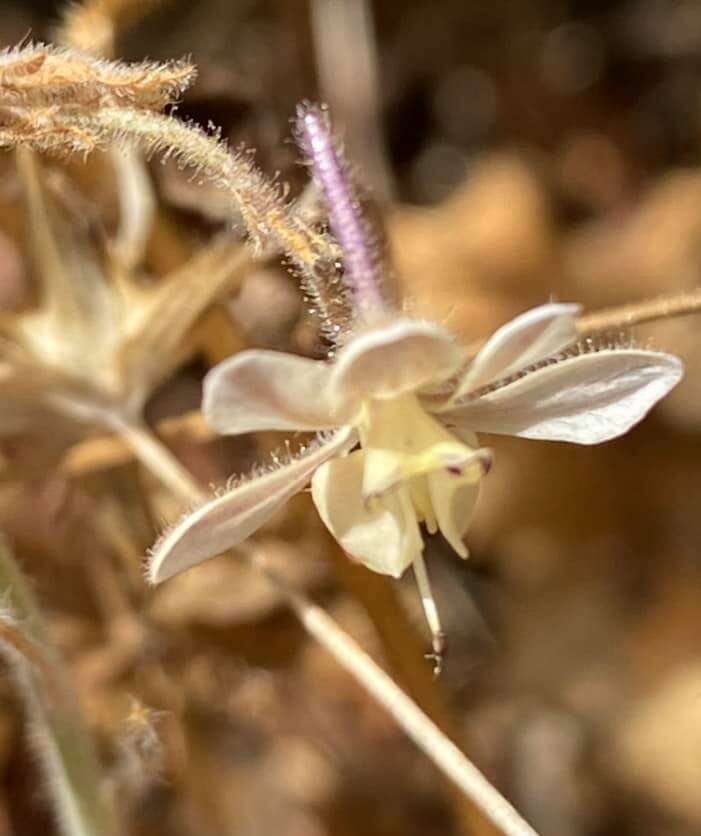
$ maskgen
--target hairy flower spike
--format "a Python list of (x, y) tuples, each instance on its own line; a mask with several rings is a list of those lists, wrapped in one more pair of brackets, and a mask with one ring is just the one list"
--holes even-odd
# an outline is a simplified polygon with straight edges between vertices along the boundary
[(377, 247), (368, 231), (368, 224), (364, 218), (348, 172), (348, 167), (337, 144), (332, 135), (330, 120), (326, 110), (314, 105), (301, 105), (298, 110), (297, 123), (300, 144), (308, 157), (314, 179), (323, 193), (328, 211), (331, 228), (343, 251), (345, 278), (360, 312), (365, 315), (381, 311), (386, 307), (381, 290), (381, 269), (376, 252)]

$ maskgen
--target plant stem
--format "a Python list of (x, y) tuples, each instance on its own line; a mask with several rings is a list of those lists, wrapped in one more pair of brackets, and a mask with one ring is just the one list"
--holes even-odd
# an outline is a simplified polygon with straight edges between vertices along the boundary
[[(241, 548), (239, 555), (246, 556), (250, 565), (267, 577), (296, 615), (308, 634), (323, 646), (395, 720), (407, 735), (460, 790), (507, 836), (537, 836), (536, 831), (532, 829), (447, 736), (387, 674), (328, 614), (271, 570), (259, 555), (253, 556)], [(159, 480), (181, 498), (189, 502), (205, 499), (205, 492), (160, 441), (146, 426), (138, 424), (130, 426), (123, 436), (138, 458)]]
[[(661, 296), (656, 298), (612, 307), (579, 316), (576, 321), (577, 330), (582, 336), (597, 332), (622, 330), (645, 323), (694, 314), (701, 312), (701, 287), (692, 290)], [(486, 343), (487, 339), (479, 339), (469, 344), (466, 349), (466, 353), (469, 358), (473, 358)]]
[[(380, 641), (384, 657), (396, 683), (405, 691), (449, 738), (458, 739), (460, 732), (460, 721), (455, 715), (445, 692), (437, 681), (425, 659), (425, 636), (417, 630), (400, 599), (399, 588), (393, 578), (369, 571), (363, 566), (351, 560), (335, 542), (330, 541), (329, 556), (335, 568), (336, 576), (352, 598), (363, 606)], [(476, 804), (455, 784), (448, 782), (446, 788), (450, 793), (451, 806), (459, 831), (470, 836), (492, 836), (501, 831), (480, 813)]]
[(508, 836), (537, 836), (536, 832), (469, 760), (464, 754), (415, 703), (408, 697), (373, 659), (319, 607), (293, 590), (270, 569), (265, 566), (264, 559), (258, 558), (253, 561), (277, 587), (310, 635), (329, 651), (338, 662), (361, 683), (364, 688), (387, 710), (410, 738), (463, 793), (477, 804), (484, 814)]
[(98, 762), (90, 736), (76, 707), (76, 701), (66, 677), (64, 668), (53, 647), (49, 644), (39, 610), (30, 589), (6, 544), (0, 539), (0, 591), (4, 605), (0, 613), (0, 653), (8, 660), (11, 673), (22, 697), (27, 715), (32, 727), (30, 739), (46, 776), (48, 791), (52, 799), (59, 830), (64, 836), (115, 836), (119, 831), (111, 804), (104, 797), (99, 781)]
[(660, 297), (642, 302), (613, 307), (581, 316), (577, 320), (577, 328), (580, 333), (585, 334), (594, 332), (627, 328), (644, 323), (667, 318), (689, 315), (701, 311), (701, 287), (690, 291)]
[(206, 493), (195, 479), (153, 432), (143, 423), (116, 420), (112, 428), (118, 430), (122, 438), (129, 446), (138, 460), (173, 494), (189, 503), (200, 502), (206, 498)]

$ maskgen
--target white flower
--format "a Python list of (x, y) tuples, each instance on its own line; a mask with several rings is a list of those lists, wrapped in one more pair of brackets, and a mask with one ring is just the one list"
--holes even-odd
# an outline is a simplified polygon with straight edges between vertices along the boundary
[(633, 348), (577, 348), (576, 305), (549, 303), (525, 313), (498, 330), (469, 365), (457, 342), (438, 325), (399, 316), (355, 335), (341, 348), (332, 364), (272, 351), (252, 350), (237, 354), (211, 371), (205, 381), (203, 410), (209, 423), (222, 434), (239, 434), (264, 430), (324, 431), (317, 443), (289, 462), (231, 488), (186, 517), (156, 544), (149, 569), (150, 580), (160, 582), (243, 541), (288, 499), (311, 482), (313, 499), (325, 524), (347, 553), (374, 571), (398, 577), (413, 563), (426, 605), (429, 594), (422, 558), (423, 542), (419, 526), (423, 522), (430, 533), (440, 531), (459, 556), (468, 555), (462, 540), (472, 515), (481, 479), (491, 464), (489, 452), (477, 444), (476, 431), (588, 444), (614, 439), (636, 424), (682, 377), (682, 363), (673, 355)]

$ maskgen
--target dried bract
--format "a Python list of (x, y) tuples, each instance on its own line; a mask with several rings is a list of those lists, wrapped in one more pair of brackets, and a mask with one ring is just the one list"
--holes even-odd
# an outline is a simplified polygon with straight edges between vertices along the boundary
[(193, 65), (186, 61), (126, 63), (98, 58), (74, 50), (39, 43), (5, 50), (0, 54), (0, 105), (28, 108), (62, 105), (72, 109), (128, 106), (148, 110), (160, 110), (178, 100), (195, 79), (196, 71)]
[[(199, 316), (240, 277), (250, 261), (244, 247), (225, 236), (216, 238), (176, 271), (149, 287), (124, 270), (124, 261), (106, 247), (100, 247), (85, 222), (50, 189), (39, 161), (26, 149), (18, 154), (19, 171), (26, 194), (31, 248), (41, 295), (37, 309), (7, 315), (0, 320), (0, 358), (3, 362), (0, 390), (9, 409), (0, 415), (0, 433), (16, 432), (18, 420), (31, 427), (33, 413), (44, 417), (47, 411), (57, 413), (88, 429), (97, 425), (122, 428), (125, 424), (138, 422), (145, 402), (152, 390), (187, 357), (187, 334)], [(126, 197), (127, 206), (139, 201)]]

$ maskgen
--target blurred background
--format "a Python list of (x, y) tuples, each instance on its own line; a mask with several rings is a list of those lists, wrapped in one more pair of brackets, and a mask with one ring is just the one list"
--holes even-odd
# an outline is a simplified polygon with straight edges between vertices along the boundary
[[(300, 194), (308, 177), (291, 138), (290, 119), (302, 99), (328, 101), (384, 238), (392, 273), (415, 311), (443, 322), (469, 343), (528, 307), (554, 298), (594, 309), (697, 287), (701, 262), (701, 3), (681, 0), (508, 0), (357, 1), (165, 0), (131, 9), (116, 40), (115, 55), (126, 59), (191, 57), (200, 73), (177, 112), (255, 149), (258, 164)], [(421, 701), (544, 836), (690, 836), (701, 832), (701, 348), (698, 319), (687, 317), (635, 329), (635, 341), (678, 353), (687, 363), (687, 380), (626, 438), (593, 449), (489, 437), (496, 459), (467, 540), (472, 557), (464, 564), (436, 537), (426, 552), (448, 635), (449, 651), (441, 680), (432, 683), (423, 623), (412, 579), (393, 585), (345, 563), (302, 494), (268, 525), (257, 540)], [(142, 580), (142, 559), (163, 521), (149, 500), (157, 489), (129, 458), (66, 468), (75, 438), (60, 439), (49, 420), (30, 433), (21, 428), (3, 438), (0, 525), (33, 586), (55, 643), (65, 660), (128, 834), (143, 836), (446, 836), (491, 833), (386, 716), (305, 634), (265, 584), (231, 559), (219, 558), (153, 591)], [(153, 423), (197, 408), (201, 377), (212, 364), (245, 346), (262, 346), (321, 356), (325, 347), (284, 262), (274, 259), (254, 264), (195, 330), (191, 357), (151, 397), (146, 412)], [(225, 225), (222, 197), (173, 165), (151, 161), (159, 210), (140, 273), (145, 285), (156, 283)], [(0, 679), (0, 835), (55, 833), (38, 765), (26, 742), (22, 705), (9, 678)], [(7, 317), (32, 306), (36, 279), (14, 158), (5, 152), (0, 160), (0, 303)], [(219, 440), (184, 432), (167, 436), (172, 450), (205, 482), (218, 483), (251, 467), (279, 438)], [(0, 40), (9, 47), (25, 38), (50, 39), (61, 10), (57, 3), (6, 0), (0, 8)], [(60, 165), (67, 182), (109, 235), (115, 228), (114, 187), (93, 162)]]

